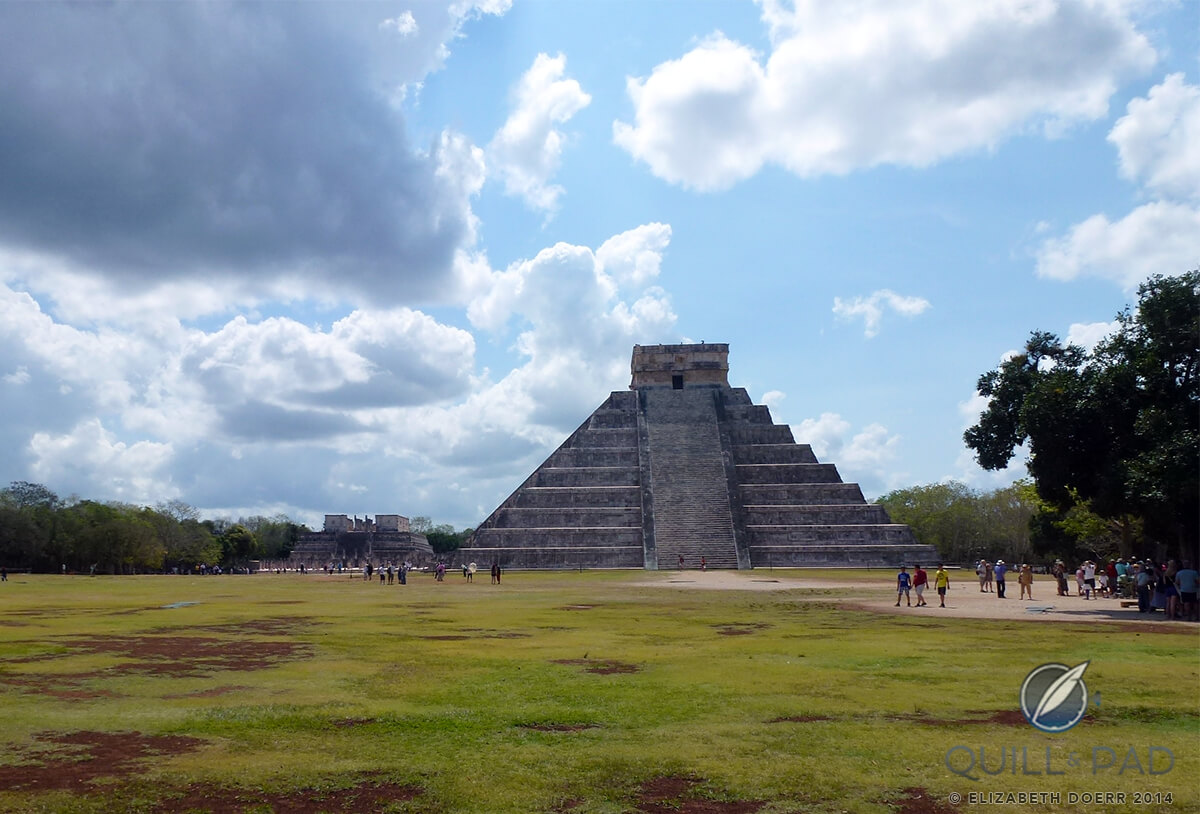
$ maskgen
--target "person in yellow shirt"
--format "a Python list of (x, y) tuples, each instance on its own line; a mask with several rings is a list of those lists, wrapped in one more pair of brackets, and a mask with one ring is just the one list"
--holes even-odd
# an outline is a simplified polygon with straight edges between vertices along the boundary
[(950, 583), (949, 576), (943, 564), (939, 563), (934, 579), (935, 586), (939, 595), (940, 603), (940, 607), (945, 607), (945, 599)]

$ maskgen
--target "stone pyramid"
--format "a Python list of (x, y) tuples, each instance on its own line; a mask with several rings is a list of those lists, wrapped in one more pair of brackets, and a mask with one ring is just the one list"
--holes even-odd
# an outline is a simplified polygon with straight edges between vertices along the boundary
[(745, 390), (728, 385), (728, 344), (634, 346), (630, 391), (613, 392), (477, 529), (457, 559), (516, 568), (631, 568), (662, 569), (699, 567), (702, 557), (710, 568), (891, 566), (939, 561), (934, 547), (918, 544), (908, 526), (892, 523), (883, 507), (866, 503), (858, 484), (843, 483), (834, 464), (819, 462), (808, 445), (796, 443), (788, 426), (773, 424), (768, 407), (754, 404)]

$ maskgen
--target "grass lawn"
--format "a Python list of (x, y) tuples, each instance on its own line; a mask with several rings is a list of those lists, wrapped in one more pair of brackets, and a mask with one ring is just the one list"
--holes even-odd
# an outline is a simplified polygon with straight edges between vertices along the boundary
[[(11, 576), (0, 592), (0, 811), (116, 811), (723, 812), (961, 812), (998, 810), (966, 798), (970, 792), (1058, 792), (1061, 802), (1003, 805), (1004, 811), (1200, 811), (1200, 636), (1196, 625), (1147, 626), (891, 616), (839, 606), (847, 588), (773, 591), (706, 590), (648, 584), (663, 576), (638, 572), (512, 573), (500, 585), (413, 574), (406, 586), (327, 576), (111, 577)], [(1079, 725), (1062, 734), (1045, 734), (1026, 724), (1019, 711), (1018, 691), (1028, 671), (1048, 661), (1073, 666), (1089, 659), (1087, 689), (1101, 698)], [(1124, 793), (1103, 805), (1082, 806), (1068, 794)], [(887, 595), (891, 582), (875, 571), (880, 587), (861, 590)], [(819, 579), (851, 579), (855, 572), (826, 572)]]

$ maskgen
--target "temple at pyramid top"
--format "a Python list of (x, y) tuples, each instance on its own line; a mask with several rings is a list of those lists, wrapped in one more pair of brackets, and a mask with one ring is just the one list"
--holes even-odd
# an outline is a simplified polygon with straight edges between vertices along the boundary
[(858, 484), (842, 482), (835, 465), (818, 461), (809, 445), (796, 442), (788, 426), (773, 423), (768, 407), (754, 404), (745, 389), (729, 386), (728, 344), (637, 345), (633, 347), (630, 390), (614, 392), (478, 527), (459, 555), (460, 563), (499, 564), (508, 568), (555, 568), (745, 568), (769, 566), (888, 566), (937, 562), (936, 549), (917, 542), (908, 526), (892, 523), (883, 507), (866, 503)]
[(631, 389), (663, 387), (679, 390), (699, 386), (728, 386), (728, 344), (690, 344), (686, 345), (634, 345), (631, 363)]

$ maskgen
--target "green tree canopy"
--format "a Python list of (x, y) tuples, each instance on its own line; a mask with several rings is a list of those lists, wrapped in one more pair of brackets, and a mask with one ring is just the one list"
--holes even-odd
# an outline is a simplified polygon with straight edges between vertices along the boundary
[(1139, 287), (1137, 308), (1118, 313), (1115, 333), (1089, 353), (1042, 331), (1033, 333), (1022, 352), (979, 378), (978, 391), (990, 400), (978, 423), (965, 432), (964, 440), (984, 469), (1004, 469), (1022, 443), (1029, 446), (1027, 465), (1041, 499), (1064, 515), (1079, 507), (1128, 529), (1140, 523), (1146, 534), (1177, 553), (1195, 550), (1200, 524), (1200, 274), (1194, 271), (1175, 277), (1154, 277)]

